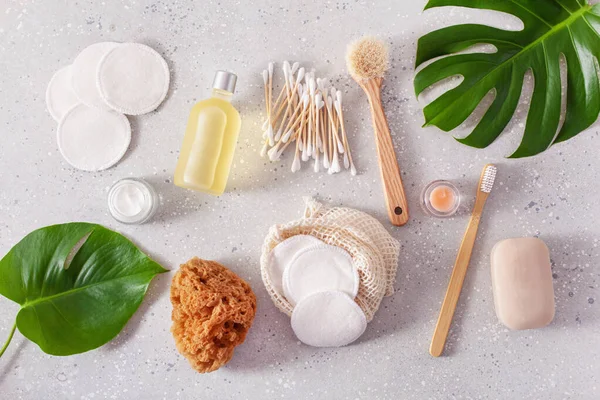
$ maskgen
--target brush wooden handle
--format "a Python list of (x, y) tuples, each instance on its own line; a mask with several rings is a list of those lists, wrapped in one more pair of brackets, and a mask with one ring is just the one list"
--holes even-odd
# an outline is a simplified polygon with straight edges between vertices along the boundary
[(396, 226), (401, 226), (407, 223), (409, 217), (407, 202), (401, 178), (399, 167), (394, 149), (389, 127), (383, 108), (381, 101), (381, 92), (382, 78), (376, 78), (359, 82), (361, 86), (367, 94), (369, 100), (376, 140), (380, 171), (383, 184), (385, 198), (388, 215), (392, 224)]
[(459, 298), (470, 260), (477, 234), (481, 216), (488, 194), (478, 191), (476, 202), (459, 250), (442, 305), (433, 336), (429, 351), (432, 356), (439, 357), (443, 352), (452, 320)]

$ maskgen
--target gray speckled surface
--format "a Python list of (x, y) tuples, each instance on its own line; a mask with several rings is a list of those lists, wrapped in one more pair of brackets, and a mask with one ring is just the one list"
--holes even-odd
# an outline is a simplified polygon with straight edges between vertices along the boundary
[[(78, 219), (101, 223), (127, 234), (170, 270), (194, 255), (221, 261), (250, 282), (259, 299), (258, 315), (248, 337), (227, 367), (208, 375), (198, 375), (176, 351), (170, 332), (169, 273), (156, 279), (138, 313), (115, 340), (94, 352), (63, 358), (47, 356), (18, 333), (0, 363), (0, 398), (11, 399), (335, 398), (344, 399), (596, 399), (600, 397), (600, 216), (596, 191), (600, 142), (597, 124), (578, 137), (535, 158), (516, 161), (502, 158), (517, 146), (527, 107), (522, 105), (507, 134), (485, 151), (467, 148), (435, 129), (422, 129), (421, 104), (415, 99), (411, 86), (417, 37), (434, 28), (460, 22), (483, 21), (502, 27), (518, 27), (514, 20), (487, 13), (452, 9), (420, 13), (425, 1), (277, 2), (189, 1), (3, 1), (0, 8), (0, 255), (34, 228)], [(379, 312), (359, 342), (341, 349), (315, 349), (297, 343), (287, 317), (275, 309), (261, 283), (258, 264), (261, 242), (270, 225), (298, 217), (304, 195), (369, 211), (384, 223), (403, 244), (395, 295), (384, 300)], [(166, 57), (172, 72), (172, 91), (157, 112), (131, 119), (135, 137), (125, 159), (115, 167), (102, 173), (85, 173), (71, 169), (57, 151), (54, 122), (45, 110), (44, 93), (49, 79), (58, 68), (69, 63), (84, 46), (104, 40), (137, 41), (151, 45)], [(330, 78), (345, 92), (347, 122), (360, 176), (315, 174), (305, 169), (296, 175), (289, 173), (290, 157), (271, 165), (258, 157), (263, 94), (260, 72), (270, 60), (297, 60)], [(194, 102), (206, 96), (215, 69), (228, 68), (240, 74), (235, 102), (244, 117), (229, 192), (220, 199), (181, 190), (170, 183), (189, 109)], [(498, 323), (493, 310), (488, 257), (492, 247), (500, 239), (538, 234), (551, 248), (557, 309), (555, 321), (543, 330), (510, 332)], [(392, 65), (383, 95), (412, 211), (411, 223), (402, 228), (392, 228), (386, 223), (370, 122), (364, 95), (345, 73), (344, 53), (347, 42), (364, 33), (379, 34), (392, 44)], [(434, 360), (427, 349), (482, 165), (488, 161), (499, 164), (499, 176), (482, 225), (449, 340), (447, 356)], [(163, 204), (154, 222), (141, 226), (121, 226), (107, 214), (106, 193), (112, 182), (127, 176), (147, 178), (160, 192)], [(460, 216), (439, 221), (424, 215), (418, 206), (419, 192), (428, 181), (442, 178), (456, 181), (467, 197)], [(0, 341), (4, 341), (18, 308), (4, 297), (0, 301)]]

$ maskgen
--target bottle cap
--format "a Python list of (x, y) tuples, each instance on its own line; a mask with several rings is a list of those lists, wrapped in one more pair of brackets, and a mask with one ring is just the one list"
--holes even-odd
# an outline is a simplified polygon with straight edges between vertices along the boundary
[(229, 92), (234, 93), (236, 85), (237, 80), (237, 76), (235, 74), (225, 71), (217, 71), (213, 83), (213, 88)]

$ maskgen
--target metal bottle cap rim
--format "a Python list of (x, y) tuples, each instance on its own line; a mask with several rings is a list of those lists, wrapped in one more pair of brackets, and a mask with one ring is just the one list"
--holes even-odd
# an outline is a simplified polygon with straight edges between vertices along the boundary
[(216, 72), (213, 83), (213, 88), (233, 93), (235, 92), (235, 90), (237, 79), (237, 75), (229, 72), (220, 70)]

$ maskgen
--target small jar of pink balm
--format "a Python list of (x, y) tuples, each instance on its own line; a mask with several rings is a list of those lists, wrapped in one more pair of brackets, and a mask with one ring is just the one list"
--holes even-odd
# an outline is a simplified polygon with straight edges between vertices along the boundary
[(424, 188), (421, 197), (421, 204), (424, 211), (433, 216), (443, 218), (452, 216), (458, 211), (460, 204), (460, 193), (457, 187), (451, 182), (443, 180), (437, 180), (432, 182)]

